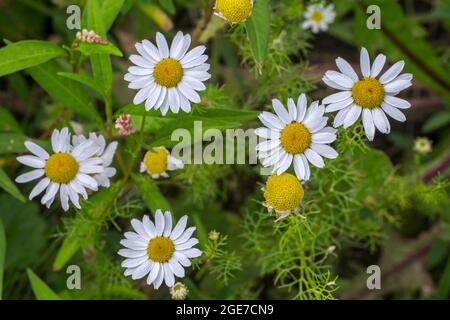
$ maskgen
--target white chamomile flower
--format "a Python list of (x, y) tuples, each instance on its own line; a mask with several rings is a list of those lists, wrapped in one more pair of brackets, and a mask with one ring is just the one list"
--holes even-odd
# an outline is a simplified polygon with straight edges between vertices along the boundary
[(130, 82), (129, 88), (139, 90), (133, 101), (136, 105), (145, 102), (145, 109), (148, 111), (152, 109), (160, 109), (163, 116), (170, 110), (174, 113), (178, 113), (180, 109), (186, 112), (191, 112), (191, 102), (200, 104), (201, 98), (197, 92), (207, 89), (203, 83), (212, 76), (208, 73), (210, 65), (206, 63), (208, 56), (204, 54), (206, 47), (202, 45), (194, 48), (188, 52), (191, 41), (191, 36), (178, 32), (172, 42), (170, 48), (164, 36), (159, 31), (156, 35), (156, 46), (147, 39), (135, 45), (139, 55), (131, 55), (130, 59), (135, 65), (130, 67), (124, 79)]
[(169, 151), (163, 147), (156, 147), (146, 153), (142, 162), (140, 166), (140, 172), (147, 172), (153, 179), (157, 179), (161, 177), (165, 178), (169, 177), (167, 171), (173, 171), (179, 169), (183, 169), (184, 165), (182, 161), (170, 155)]
[(183, 267), (189, 267), (191, 264), (190, 259), (201, 256), (202, 252), (198, 249), (193, 247), (199, 242), (198, 239), (191, 237), (196, 228), (192, 227), (186, 229), (187, 219), (186, 215), (181, 218), (172, 230), (172, 216), (168, 210), (163, 214), (158, 208), (155, 215), (155, 223), (152, 222), (146, 214), (142, 221), (135, 219), (130, 220), (135, 232), (126, 232), (124, 235), (126, 239), (121, 240), (120, 243), (127, 248), (119, 250), (118, 254), (126, 258), (122, 263), (122, 267), (126, 268), (124, 275), (130, 276), (135, 280), (140, 279), (148, 275), (146, 284), (153, 285), (157, 290), (164, 281), (169, 288), (174, 286), (176, 277), (182, 278), (186, 275)]
[(334, 159), (339, 155), (333, 148), (326, 144), (336, 141), (336, 129), (330, 127), (326, 127), (328, 118), (323, 116), (325, 109), (324, 105), (319, 105), (318, 101), (313, 102), (308, 109), (307, 104), (306, 96), (301, 93), (296, 105), (293, 99), (288, 99), (288, 110), (286, 110), (281, 102), (276, 99), (272, 100), (272, 104), (276, 114), (268, 112), (263, 112), (259, 115), (259, 119), (265, 126), (255, 130), (256, 135), (267, 140), (262, 142), (257, 145), (258, 156), (261, 160), (264, 167), (268, 167), (273, 166), (273, 173), (280, 174), (288, 170), (292, 163), (294, 164), (294, 169), (298, 179), (306, 181), (310, 179), (310, 173), (309, 162), (320, 169), (325, 166), (323, 158)]
[(432, 150), (432, 141), (430, 140), (426, 137), (419, 137), (415, 139), (414, 144), (414, 148), (412, 149), (418, 153), (423, 155), (431, 152)]
[(252, 14), (253, 5), (254, 1), (252, 0), (216, 0), (215, 7), (215, 14), (221, 18), (233, 24), (243, 22)]
[(170, 287), (170, 292), (172, 299), (177, 300), (182, 300), (186, 299), (186, 298), (189, 293), (187, 286), (180, 282), (177, 282), (171, 289)]
[(16, 183), (23, 183), (42, 178), (32, 190), (29, 196), (30, 201), (45, 190), (46, 191), (40, 202), (48, 207), (52, 204), (58, 193), (58, 191), (62, 207), (66, 212), (69, 208), (69, 199), (79, 209), (81, 208), (79, 202), (79, 193), (87, 200), (88, 195), (86, 189), (97, 191), (98, 183), (92, 176), (103, 172), (102, 159), (96, 155), (100, 147), (90, 140), (85, 141), (72, 149), (70, 142), (70, 134), (68, 128), (64, 128), (60, 131), (55, 129), (51, 137), (51, 141), (53, 152), (51, 155), (41, 147), (30, 141), (25, 141), (25, 146), (33, 155), (20, 156), (16, 159), (22, 163), (35, 169), (16, 178)]
[(334, 21), (335, 17), (335, 12), (333, 3), (326, 6), (322, 4), (311, 4), (307, 9), (304, 15), (305, 20), (302, 25), (303, 30), (310, 29), (313, 33), (317, 33), (320, 31), (325, 31), (328, 29), (328, 25)]
[(269, 177), (263, 190), (265, 199), (264, 206), (270, 211), (275, 210), (277, 219), (283, 218), (287, 216), (291, 213), (298, 213), (301, 202), (303, 198), (304, 192), (303, 188), (299, 180), (295, 176), (288, 173), (284, 173), (280, 175), (274, 175)]
[(72, 137), (72, 143), (74, 147), (87, 140), (92, 140), (99, 148), (95, 156), (102, 159), (102, 165), (104, 169), (102, 172), (97, 174), (93, 176), (97, 182), (99, 186), (107, 188), (110, 186), (110, 180), (116, 173), (116, 169), (110, 166), (113, 160), (118, 143), (115, 141), (111, 142), (107, 147), (106, 142), (103, 136), (95, 133), (89, 133), (89, 139), (87, 139), (82, 135), (77, 135)]
[(372, 141), (375, 135), (375, 128), (387, 135), (390, 131), (390, 123), (385, 114), (398, 121), (403, 122), (407, 119), (399, 109), (409, 109), (411, 105), (408, 101), (395, 97), (399, 92), (411, 86), (412, 74), (408, 73), (401, 74), (405, 64), (404, 61), (399, 61), (392, 66), (377, 79), (385, 64), (386, 58), (383, 54), (379, 54), (371, 67), (368, 51), (362, 47), (360, 55), (360, 65), (362, 76), (361, 80), (351, 65), (345, 60), (341, 58), (336, 58), (336, 64), (340, 71), (326, 71), (323, 81), (330, 87), (343, 91), (331, 95), (323, 99), (323, 104), (327, 105), (326, 112), (330, 112), (339, 111), (334, 120), (334, 127), (338, 127), (342, 125), (347, 128), (353, 125), (362, 114), (362, 121), (367, 138)]

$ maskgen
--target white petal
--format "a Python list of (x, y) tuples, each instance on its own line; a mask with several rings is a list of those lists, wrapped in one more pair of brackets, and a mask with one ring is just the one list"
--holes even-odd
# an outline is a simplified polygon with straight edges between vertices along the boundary
[(25, 183), (39, 178), (43, 176), (45, 172), (44, 171), (43, 169), (36, 169), (21, 175), (16, 178), (15, 181), (18, 183)]
[(175, 279), (173, 274), (167, 262), (163, 264), (164, 273), (164, 277), (165, 283), (169, 288), (173, 286), (175, 282)]
[(164, 217), (162, 211), (159, 209), (157, 209), (155, 215), (155, 224), (157, 235), (160, 236), (163, 234), (164, 228)]
[(293, 163), (294, 161), (294, 170), (298, 179), (300, 180), (304, 180), (306, 172), (303, 162), (300, 155), (295, 155), (294, 158)]
[(301, 94), (298, 99), (297, 104), (297, 122), (302, 122), (306, 114), (307, 108), (307, 101), (306, 96), (305, 94)]
[(369, 140), (369, 141), (373, 141), (375, 133), (375, 128), (371, 110), (369, 109), (364, 108), (362, 112), (362, 121), (366, 135)]
[(296, 121), (297, 115), (297, 108), (295, 103), (293, 99), (291, 98), (289, 98), (288, 101), (288, 108), (289, 112), (290, 122), (295, 121)]
[(387, 70), (379, 79), (382, 84), (386, 84), (393, 80), (400, 74), (403, 69), (405, 64), (404, 61), (398, 61)]
[(347, 90), (352, 88), (354, 82), (351, 78), (344, 74), (339, 72), (333, 71), (327, 71), (325, 74), (326, 77), (335, 83), (342, 87), (346, 88)]
[(370, 76), (373, 78), (377, 77), (383, 68), (386, 61), (386, 56), (382, 54), (379, 54), (374, 61), (372, 66)]
[(163, 236), (167, 237), (170, 236), (172, 229), (172, 217), (170, 212), (168, 211), (166, 211), (164, 215), (165, 225), (164, 229)]
[(175, 227), (172, 231), (170, 237), (172, 240), (176, 240), (179, 236), (181, 236), (185, 229), (187, 223), (188, 217), (186, 214), (185, 216), (181, 217)]
[(395, 80), (385, 85), (384, 88), (385, 92), (390, 93), (398, 92), (407, 88), (411, 86), (413, 84), (409, 81), (405, 80)]
[(137, 258), (142, 257), (147, 255), (147, 254), (146, 250), (142, 250), (138, 251), (139, 250), (125, 249), (120, 249), (118, 252), (119, 255), (126, 258)]
[(347, 87), (342, 86), (328, 78), (329, 77), (326, 76), (322, 77), (322, 81), (327, 85), (332, 88), (336, 88), (335, 89), (347, 91), (347, 90), (351, 89), (350, 87), (346, 88)]
[(335, 149), (327, 145), (323, 144), (312, 143), (311, 145), (311, 149), (318, 153), (320, 155), (324, 157), (329, 159), (333, 159), (337, 158), (338, 154)]
[(321, 132), (315, 133), (312, 136), (312, 142), (317, 143), (323, 143), (321, 144), (327, 143), (331, 143), (335, 141), (336, 139), (336, 135), (334, 134)]
[(310, 163), (319, 168), (323, 168), (325, 164), (324, 163), (323, 159), (318, 153), (313, 150), (309, 148), (306, 150), (305, 150), (304, 154)]
[(397, 97), (386, 95), (384, 99), (384, 101), (394, 107), (402, 109), (407, 109), (411, 107), (411, 105), (408, 101), (401, 99)]
[(28, 156), (21, 156), (17, 157), (17, 161), (18, 161), (23, 164), (33, 168), (44, 168), (45, 164), (45, 161), (42, 159), (38, 157), (34, 156)]
[(164, 36), (159, 32), (157, 32), (156, 37), (157, 46), (159, 51), (160, 56), (163, 58), (168, 58), (169, 56), (169, 48), (166, 40)]
[(281, 121), (285, 124), (287, 124), (291, 122), (291, 120), (288, 113), (281, 102), (277, 99), (273, 99), (272, 102), (273, 107), (275, 112)]
[(176, 259), (173, 258), (167, 262), (170, 268), (174, 275), (181, 278), (185, 276), (185, 272), (184, 269)]
[(133, 228), (143, 239), (148, 240), (149, 240), (150, 236), (147, 232), (142, 222), (137, 219), (132, 219), (131, 222), (131, 224)]
[(370, 62), (369, 55), (366, 48), (363, 47), (361, 50), (360, 55), (360, 62), (361, 72), (364, 77), (369, 77), (370, 75)]
[(287, 153), (286, 156), (283, 157), (279, 165), (277, 170), (277, 174), (279, 175), (286, 171), (290, 166), (292, 162), (293, 158), (293, 155)]
[(153, 262), (149, 260), (146, 261), (135, 269), (132, 275), (132, 279), (135, 280), (140, 279), (147, 275), (152, 268), (153, 264)]
[(31, 200), (36, 196), (43, 192), (50, 182), (50, 179), (48, 178), (43, 178), (45, 179), (41, 179), (38, 184), (34, 187), (30, 193), (29, 198), (29, 200)]
[(336, 64), (341, 72), (350, 78), (355, 82), (358, 81), (358, 77), (352, 66), (344, 59), (343, 59), (339, 57), (336, 60)]
[(47, 151), (38, 145), (30, 141), (25, 141), (24, 145), (29, 151), (38, 157), (42, 159), (47, 160), (49, 157), (49, 155)]
[(330, 112), (338, 111), (346, 107), (347, 107), (353, 103), (353, 99), (350, 95), (350, 97), (342, 101), (330, 104), (325, 108), (325, 112), (329, 113)]
[(284, 124), (282, 122), (278, 117), (273, 114), (269, 112), (263, 111), (258, 117), (263, 124), (267, 127), (272, 129), (276, 129), (281, 130), (284, 128)]
[(201, 99), (197, 92), (182, 82), (180, 82), (177, 87), (178, 89), (186, 98), (194, 103), (200, 103), (201, 101)]
[(186, 243), (190, 238), (195, 231), (196, 229), (196, 227), (192, 227), (188, 228), (183, 232), (181, 236), (174, 240), (174, 244), (177, 245)]
[(387, 114), (392, 118), (400, 122), (402, 122), (406, 121), (406, 116), (398, 109), (388, 104), (382, 102), (381, 107), (386, 114)]
[(154, 263), (156, 264), (153, 264), (152, 270), (151, 270), (147, 279), (147, 284), (152, 284), (156, 279), (159, 273), (160, 269), (160, 264), (158, 263)]
[(379, 108), (375, 108), (373, 109), (372, 110), (372, 115), (374, 123), (376, 127), (379, 131), (383, 133), (387, 133), (387, 126), (383, 116), (384, 115), (383, 111)]
[(353, 104), (344, 119), (343, 125), (345, 129), (353, 125), (358, 119), (361, 114), (362, 108), (354, 104)]
[(45, 204), (52, 200), (55, 196), (59, 189), (60, 185), (61, 184), (57, 183), (51, 182), (48, 186), (45, 194), (42, 198), (40, 203)]
[(351, 91), (342, 91), (344, 92), (339, 92), (326, 97), (326, 98), (323, 99), (322, 103), (325, 104), (332, 104), (340, 102), (349, 99), (347, 98), (351, 98), (352, 94)]

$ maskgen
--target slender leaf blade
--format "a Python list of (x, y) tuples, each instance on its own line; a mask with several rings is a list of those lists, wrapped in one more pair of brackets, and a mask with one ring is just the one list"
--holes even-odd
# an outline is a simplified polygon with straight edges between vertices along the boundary
[(0, 301), (2, 298), (3, 278), (4, 276), (5, 258), (6, 254), (6, 236), (3, 224), (2, 219), (0, 219)]
[(270, 21), (269, 0), (259, 0), (255, 2), (252, 13), (245, 23), (245, 25), (250, 42), (253, 55), (257, 66), (261, 67), (265, 59), (267, 54), (269, 37), (270, 27)]
[(27, 271), (28, 277), (32, 287), (32, 289), (38, 301), (39, 300), (61, 300), (61, 298), (43, 281), (30, 269), (28, 267)]
[(20, 201), (24, 203), (26, 202), (26, 200), (17, 187), (11, 180), (9, 177), (1, 167), (0, 169), (0, 188), (1, 188), (7, 192)]

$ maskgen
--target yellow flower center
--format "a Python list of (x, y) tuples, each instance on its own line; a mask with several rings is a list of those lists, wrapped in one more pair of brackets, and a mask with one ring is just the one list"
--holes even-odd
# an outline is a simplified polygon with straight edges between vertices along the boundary
[(160, 236), (150, 240), (147, 249), (147, 254), (150, 259), (156, 262), (163, 263), (169, 261), (175, 251), (175, 247), (173, 242), (169, 237)]
[(66, 184), (73, 180), (77, 174), (79, 169), (79, 165), (76, 159), (71, 155), (67, 153), (58, 153), (51, 155), (49, 159), (45, 162), (45, 173), (48, 178), (52, 181), (58, 183)]
[(183, 71), (181, 63), (177, 60), (172, 58), (167, 58), (160, 61), (155, 67), (153, 73), (154, 78), (156, 83), (162, 86), (170, 88), (177, 86), (182, 79), (183, 75)]
[(323, 20), (324, 16), (322, 12), (317, 10), (315, 10), (312, 14), (310, 19), (315, 22), (318, 23), (319, 23)]
[(376, 79), (371, 77), (365, 77), (364, 79), (360, 80), (353, 85), (352, 89), (352, 93), (353, 99), (356, 104), (364, 108), (372, 109), (380, 106), (384, 99), (385, 94), (383, 85)]
[(167, 169), (168, 156), (165, 148), (156, 148), (152, 150), (147, 152), (144, 158), (144, 162), (146, 166), (147, 170), (148, 173), (153, 174), (159, 174), (164, 173)]
[(299, 180), (294, 176), (288, 173), (282, 173), (284, 174), (270, 176), (266, 183), (264, 195), (267, 204), (273, 208), (278, 211), (282, 211), (293, 210), (299, 207), (304, 194), (302, 186)]
[(307, 128), (303, 124), (296, 122), (292, 122), (294, 123), (289, 124), (282, 130), (280, 138), (281, 144), (285, 151), (291, 154), (298, 154), (302, 153), (310, 146), (311, 142), (311, 134)]
[(251, 15), (252, 9), (253, 3), (252, 5), (252, 0), (216, 0), (216, 8), (225, 18), (231, 22), (236, 23), (243, 21)]

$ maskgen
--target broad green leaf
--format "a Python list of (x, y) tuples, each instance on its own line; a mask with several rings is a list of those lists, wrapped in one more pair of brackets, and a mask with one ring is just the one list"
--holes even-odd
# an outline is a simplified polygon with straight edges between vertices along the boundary
[(27, 271), (28, 277), (37, 300), (61, 300), (61, 298), (43, 281), (30, 269), (28, 267)]
[(1, 217), (0, 219), (0, 301), (2, 298), (3, 280), (5, 263), (6, 249), (6, 236), (4, 228)]
[(159, 0), (160, 5), (168, 12), (173, 15), (176, 11), (175, 6), (173, 2), (173, 0)]
[(38, 65), (57, 57), (64, 56), (66, 53), (62, 48), (53, 43), (45, 41), (35, 40), (26, 40), (7, 45), (7, 46), (0, 49), (0, 76), (8, 74)]
[[(104, 225), (106, 219), (108, 218), (107, 211), (116, 200), (117, 195), (120, 189), (120, 183), (116, 183), (107, 188), (102, 189), (90, 197), (88, 201), (83, 201), (81, 205), (83, 207), (80, 211), (73, 219), (78, 220), (71, 223), (77, 226), (76, 230), (71, 230), (71, 233), (66, 236), (61, 247), (59, 249), (52, 267), (56, 271), (62, 269), (75, 254), (82, 248), (91, 244), (92, 239), (92, 235), (99, 232), (98, 228)], [(87, 223), (86, 221), (86, 217), (90, 217)]]
[(257, 66), (260, 68), (262, 65), (267, 54), (269, 37), (270, 29), (270, 21), (269, 0), (259, 0), (255, 2), (252, 13), (245, 23), (246, 28), (248, 36), (249, 37), (253, 55)]
[(46, 221), (39, 211), (39, 205), (35, 202), (28, 201), (23, 203), (6, 193), (0, 193), (0, 220), (2, 220), (6, 235), (8, 245), (7, 250), (7, 259), (5, 262), (5, 270), (23, 269), (26, 266), (36, 262), (42, 254), (46, 247), (48, 236), (46, 233)]
[(3, 107), (0, 107), (0, 132), (10, 132), (21, 133), (23, 132), (20, 126), (17, 122), (13, 115), (7, 109)]
[(91, 56), (95, 54), (101, 54), (112, 55), (116, 56), (121, 57), (123, 56), (122, 52), (115, 46), (110, 42), (106, 44), (94, 43), (90, 43), (80, 42), (76, 48), (73, 49), (76, 51), (80, 51), (83, 55), (87, 56)]
[(2, 168), (0, 168), (0, 188), (1, 188), (13, 196), (17, 199), (22, 202), (26, 202), (26, 200), (17, 187), (11, 180), (7, 174), (6, 174)]
[(101, 95), (103, 94), (102, 89), (94, 79), (87, 75), (77, 73), (65, 72), (59, 72), (58, 75), (67, 78), (71, 79), (80, 83), (90, 88), (96, 92), (97, 94)]
[(201, 220), (199, 215), (196, 213), (194, 213), (193, 215), (192, 213), (193, 221), (197, 229), (196, 232), (196, 236), (197, 236), (199, 240), (200, 246), (204, 249), (206, 248), (206, 244), (209, 242), (208, 239), (208, 234), (204, 225)]
[(111, 27), (121, 10), (124, 3), (124, 0), (102, 0), (101, 3), (102, 21), (103, 19), (104, 29), (106, 33)]
[(445, 269), (444, 269), (441, 277), (439, 280), (437, 290), (437, 298), (440, 299), (448, 299), (448, 298), (450, 291), (450, 257), (449, 257), (446, 264)]
[(166, 210), (170, 210), (170, 205), (160, 191), (158, 187), (151, 177), (145, 175), (141, 176), (132, 173), (132, 179), (136, 184), (142, 197), (151, 211), (154, 213), (157, 209)]
[(74, 113), (100, 121), (101, 118), (84, 89), (76, 81), (59, 76), (57, 72), (61, 71), (55, 61), (49, 61), (44, 64), (28, 69), (29, 73), (38, 84), (55, 100), (63, 104), (73, 111)]
[(0, 133), (0, 155), (26, 152), (28, 151), (24, 145), (24, 142), (28, 140), (34, 142), (47, 149), (50, 145), (48, 141), (42, 141), (34, 139), (31, 139), (21, 134), (13, 133)]
[[(90, 57), (91, 64), (94, 78), (99, 84), (101, 86), (105, 96), (110, 96), (112, 89), (112, 67), (110, 58), (108, 54), (92, 54)], [(95, 32), (99, 35), (104, 38), (106, 38), (106, 34), (104, 25), (102, 19), (103, 19), (102, 14), (98, 0), (89, 0), (85, 8), (84, 14), (86, 21), (86, 25), (87, 29), (96, 31)]]

